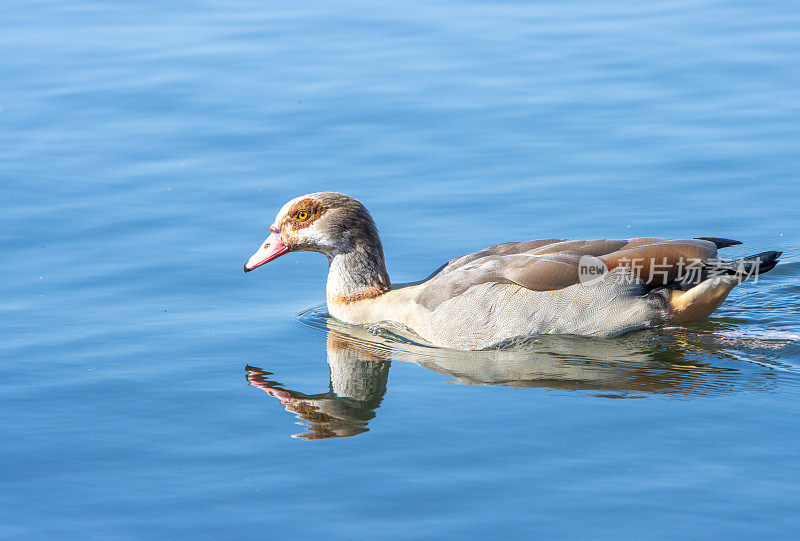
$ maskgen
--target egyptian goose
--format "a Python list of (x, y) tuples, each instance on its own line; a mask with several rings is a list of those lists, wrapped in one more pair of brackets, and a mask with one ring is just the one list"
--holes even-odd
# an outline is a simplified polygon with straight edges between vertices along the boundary
[(471, 350), (495, 346), (512, 339), (539, 334), (572, 334), (611, 337), (634, 330), (703, 320), (719, 307), (733, 287), (752, 275), (768, 271), (776, 265), (781, 252), (770, 251), (727, 263), (716, 258), (717, 249), (741, 243), (732, 240), (706, 237), (686, 240), (667, 240), (659, 238), (637, 238), (625, 240), (589, 240), (551, 239), (503, 243), (451, 260), (422, 282), (392, 286), (385, 267), (382, 245), (372, 217), (359, 201), (341, 193), (321, 192), (294, 198), (281, 208), (265, 242), (243, 267), (246, 273), (291, 251), (317, 251), (328, 256), (329, 266), (326, 293), (329, 314), (349, 324), (362, 325), (389, 322), (409, 330), (434, 346)]

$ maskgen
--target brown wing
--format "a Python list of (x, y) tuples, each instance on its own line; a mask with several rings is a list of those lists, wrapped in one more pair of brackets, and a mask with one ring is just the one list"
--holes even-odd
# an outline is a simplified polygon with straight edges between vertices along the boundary
[(520, 242), (510, 242), (497, 244), (467, 255), (461, 256), (452, 260), (442, 267), (438, 274), (444, 273), (472, 262), (490, 256), (516, 254), (560, 243), (565, 239), (544, 239), (542, 240), (536, 240)]
[(598, 257), (611, 269), (622, 266), (631, 268), (646, 286), (653, 287), (670, 283), (676, 280), (681, 273), (685, 273), (688, 267), (702, 263), (717, 256), (717, 250), (716, 245), (709, 241), (692, 239), (693, 240), (682, 240), (664, 241), (630, 247), (624, 247), (617, 251)]
[(716, 256), (716, 244), (705, 240), (669, 240), (649, 237), (624, 240), (575, 240), (555, 239), (499, 244), (452, 260), (428, 280), (418, 300), (422, 304), (430, 309), (480, 283), (513, 283), (534, 291), (548, 291), (561, 289), (579, 283), (578, 265), (582, 256), (591, 255), (603, 261), (610, 270), (617, 267), (631, 267), (644, 284), (651, 287), (673, 281), (691, 261), (705, 261)]

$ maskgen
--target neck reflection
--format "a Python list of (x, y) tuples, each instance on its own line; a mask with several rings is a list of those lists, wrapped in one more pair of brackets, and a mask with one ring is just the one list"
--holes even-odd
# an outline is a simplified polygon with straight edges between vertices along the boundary
[(317, 394), (307, 394), (283, 388), (278, 382), (271, 379), (272, 373), (247, 365), (247, 379), (250, 384), (263, 390), (276, 399), (290, 412), (306, 423), (309, 431), (293, 436), (305, 439), (320, 439), (353, 436), (368, 431), (367, 423), (376, 416), (375, 410), (379, 407), (386, 392), (390, 363), (391, 351), (371, 343), (361, 343), (334, 329), (328, 329), (327, 334), (327, 359), (330, 370), (329, 392)]

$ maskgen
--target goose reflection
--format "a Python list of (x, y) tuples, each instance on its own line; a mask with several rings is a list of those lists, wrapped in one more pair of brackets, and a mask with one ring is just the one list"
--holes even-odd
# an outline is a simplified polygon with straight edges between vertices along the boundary
[[(330, 371), (329, 389), (325, 393), (307, 394), (284, 388), (267, 370), (246, 366), (248, 382), (276, 399), (308, 427), (309, 431), (294, 437), (313, 439), (353, 436), (369, 431), (368, 423), (374, 418), (386, 392), (391, 360), (410, 361), (451, 378), (452, 383), (460, 384), (574, 391), (588, 391), (595, 396), (615, 398), (638, 398), (650, 395), (697, 396), (768, 387), (774, 384), (768, 373), (752, 379), (739, 369), (743, 360), (769, 364), (769, 357), (743, 359), (740, 351), (730, 354), (731, 338), (710, 331), (681, 329), (669, 331), (645, 331), (612, 339), (550, 335), (488, 351), (462, 351), (433, 348), (416, 343), (399, 329), (353, 327), (329, 318), (319, 311), (302, 315), (301, 322), (327, 333), (327, 360)], [(744, 348), (781, 348), (787, 341), (750, 341)]]

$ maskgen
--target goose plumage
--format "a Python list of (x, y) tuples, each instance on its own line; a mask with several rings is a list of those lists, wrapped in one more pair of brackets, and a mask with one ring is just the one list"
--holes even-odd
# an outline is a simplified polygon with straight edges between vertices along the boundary
[(539, 334), (572, 334), (609, 337), (640, 329), (702, 321), (718, 308), (733, 288), (747, 278), (774, 268), (781, 253), (770, 251), (734, 261), (718, 260), (717, 249), (741, 243), (728, 239), (705, 237), (681, 240), (646, 237), (623, 240), (590, 240), (550, 239), (502, 243), (449, 261), (425, 280), (411, 284), (392, 286), (386, 271), (382, 245), (375, 223), (366, 208), (357, 200), (341, 193), (321, 192), (293, 198), (282, 207), (270, 229), (270, 236), (244, 266), (246, 273), (291, 251), (313, 251), (325, 254), (330, 262), (325, 296), (329, 313), (338, 320), (357, 325), (388, 324), (411, 332), (434, 346), (468, 350), (488, 348), (513, 339)]

